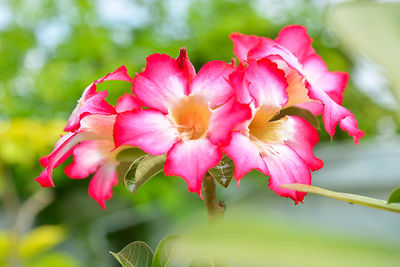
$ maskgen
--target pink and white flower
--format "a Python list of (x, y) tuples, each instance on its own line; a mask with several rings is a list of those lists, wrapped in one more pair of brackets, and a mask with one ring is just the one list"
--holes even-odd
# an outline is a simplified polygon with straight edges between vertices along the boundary
[(35, 180), (40, 183), (43, 187), (50, 187), (54, 186), (52, 175), (53, 170), (63, 162), (72, 154), (74, 158), (73, 163), (65, 168), (66, 174), (72, 178), (79, 179), (87, 177), (92, 173), (95, 173), (89, 185), (89, 195), (97, 201), (103, 209), (105, 206), (105, 200), (111, 198), (112, 194), (112, 186), (117, 184), (116, 167), (118, 163), (115, 156), (124, 148), (122, 147), (114, 151), (113, 129), (117, 112), (124, 112), (140, 108), (140, 105), (132, 95), (127, 94), (120, 98), (115, 108), (106, 102), (107, 91), (97, 92), (96, 85), (108, 80), (119, 80), (131, 82), (132, 80), (127, 73), (126, 68), (122, 66), (114, 72), (92, 83), (84, 92), (82, 97), (74, 111), (70, 117), (66, 128), (71, 130), (61, 137), (55, 146), (54, 150), (47, 156), (41, 158), (40, 162), (45, 169)]
[(203, 177), (209, 168), (216, 166), (222, 157), (222, 151), (220, 145), (229, 143), (232, 129), (239, 123), (249, 119), (251, 115), (248, 105), (236, 103), (233, 89), (227, 81), (228, 77), (235, 69), (234, 65), (219, 61), (212, 61), (203, 66), (197, 74), (189, 60), (185, 49), (181, 49), (178, 59), (174, 59), (164, 54), (155, 54), (148, 57), (146, 69), (135, 77), (133, 84), (133, 93), (143, 105), (149, 108), (118, 114), (114, 130), (114, 138), (117, 147), (123, 145), (137, 146), (149, 154), (157, 155), (168, 153), (164, 168), (165, 174), (182, 177), (187, 183), (190, 192), (197, 192), (201, 197), (201, 186)]
[(318, 133), (313, 126), (301, 117), (293, 116), (286, 116), (278, 120), (273, 119), (286, 106), (290, 99), (287, 90), (288, 84), (284, 72), (278, 68), (277, 64), (266, 58), (259, 60), (250, 60), (247, 69), (241, 64), (230, 76), (230, 82), (237, 92), (237, 97), (240, 102), (250, 103), (252, 110), (252, 117), (236, 127), (230, 143), (223, 147), (224, 152), (235, 162), (234, 178), (238, 181), (252, 170), (256, 169), (270, 177), (269, 182), (269, 187), (280, 196), (292, 198), (296, 204), (304, 198), (305, 193), (280, 188), (279, 185), (293, 183), (311, 184), (311, 171), (321, 169), (324, 163), (313, 155), (313, 148), (319, 141)]
[(352, 113), (341, 105), (343, 99), (343, 95), (348, 79), (348, 74), (343, 72), (330, 72), (325, 63), (312, 47), (312, 40), (308, 35), (304, 27), (297, 25), (293, 25), (282, 29), (275, 41), (265, 37), (235, 33), (230, 36), (234, 44), (234, 53), (241, 62), (245, 62), (266, 57), (278, 64), (279, 68), (284, 71), (288, 84), (287, 92), (289, 96), (289, 100), (286, 106), (291, 106), (296, 105), (308, 109), (316, 115), (322, 114), (322, 118), (327, 132), (333, 137), (337, 123), (341, 129), (348, 132), (353, 138), (356, 145), (365, 133), (358, 129), (357, 122)]

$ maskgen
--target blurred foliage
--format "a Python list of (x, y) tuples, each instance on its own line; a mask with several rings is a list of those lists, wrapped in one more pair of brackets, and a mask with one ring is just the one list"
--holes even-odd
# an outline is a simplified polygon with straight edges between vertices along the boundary
[(37, 266), (44, 267), (51, 267), (55, 266), (64, 267), (76, 267), (80, 266), (79, 262), (70, 254), (53, 250), (54, 247), (65, 241), (66, 237), (65, 229), (60, 226), (46, 225), (35, 228), (20, 238), (11, 231), (0, 231), (0, 266), (14, 266), (29, 267)]
[[(180, 47), (185, 46), (197, 70), (209, 60), (222, 60), (229, 61), (233, 58), (232, 44), (228, 37), (231, 32), (240, 32), (274, 37), (284, 25), (295, 23), (305, 25), (314, 39), (314, 47), (327, 63), (330, 70), (350, 71), (350, 77), (355, 64), (353, 54), (342, 48), (324, 20), (328, 5), (319, 1), (303, 0), (286, 2), (282, 1), (211, 0), (112, 0), (16, 0), (12, 1), (0, 0), (0, 201), (5, 210), (0, 210), (0, 227), (6, 225), (2, 219), (13, 213), (10, 207), (18, 208), (18, 198), (21, 202), (41, 187), (31, 180), (38, 175), (42, 169), (38, 162), (39, 157), (49, 153), (61, 133), (65, 122), (85, 87), (93, 81), (124, 64), (133, 76), (145, 66), (145, 58), (152, 53), (166, 53), (176, 58)], [(154, 245), (173, 226), (198, 212), (206, 217), (203, 205), (196, 194), (189, 194), (184, 180), (159, 174), (138, 189), (134, 196), (120, 184), (114, 189), (114, 198), (108, 202), (105, 213), (87, 194), (89, 179), (76, 181), (66, 178), (63, 172), (67, 162), (56, 169), (53, 176), (56, 184), (54, 202), (36, 217), (36, 224), (62, 224), (69, 234), (63, 246), (82, 260), (85, 266), (110, 266), (115, 261), (104, 251), (112, 250), (117, 251), (131, 240), (147, 240), (151, 237), (150, 245)], [(375, 136), (380, 132), (376, 122), (388, 116), (393, 116), (394, 112), (377, 104), (363, 93), (350, 82), (345, 94), (344, 105), (353, 111), (361, 129), (366, 130), (366, 138)], [(40, 257), (41, 262), (32, 261), (29, 266), (76, 266), (75, 261), (62, 253), (51, 250)], [(113, 105), (123, 92), (130, 92), (131, 88), (125, 84), (116, 82), (106, 82), (99, 86), (100, 90), (109, 89), (109, 100)], [(338, 130), (334, 139), (351, 139), (347, 134)], [(321, 140), (330, 140), (329, 136), (321, 130)], [(1, 246), (5, 244), (0, 242), (0, 254), (5, 251)], [(259, 179), (261, 186), (265, 186), (265, 180)]]

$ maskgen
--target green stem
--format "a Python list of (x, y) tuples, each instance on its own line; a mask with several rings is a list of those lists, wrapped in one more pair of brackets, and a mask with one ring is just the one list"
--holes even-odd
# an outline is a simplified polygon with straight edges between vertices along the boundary
[(204, 178), (203, 181), (202, 194), (203, 192), (203, 200), (206, 206), (207, 211), (209, 220), (211, 222), (215, 221), (219, 219), (223, 216), (223, 209), (219, 204), (217, 198), (216, 189), (216, 185), (212, 176), (207, 173)]
[(400, 213), (400, 205), (393, 203), (387, 203), (387, 201), (368, 197), (352, 194), (337, 192), (325, 189), (310, 185), (298, 184), (286, 184), (279, 187), (295, 190), (295, 191), (311, 193), (320, 195), (340, 200), (350, 203), (361, 205), (384, 210)]

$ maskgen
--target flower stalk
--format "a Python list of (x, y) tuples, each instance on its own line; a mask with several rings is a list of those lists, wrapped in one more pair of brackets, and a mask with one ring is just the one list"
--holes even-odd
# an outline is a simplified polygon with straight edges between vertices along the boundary
[(203, 200), (206, 206), (207, 211), (209, 220), (209, 222), (213, 222), (218, 220), (219, 219), (223, 216), (223, 208), (219, 204), (217, 198), (216, 189), (216, 185), (214, 180), (212, 176), (207, 173), (204, 177), (203, 184), (202, 192), (203, 194)]

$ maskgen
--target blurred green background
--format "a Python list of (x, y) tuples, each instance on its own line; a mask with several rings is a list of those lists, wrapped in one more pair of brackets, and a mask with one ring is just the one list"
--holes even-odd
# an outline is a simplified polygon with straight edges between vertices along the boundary
[[(176, 58), (180, 47), (187, 47), (190, 58), (197, 70), (209, 60), (232, 60), (232, 44), (228, 37), (231, 32), (262, 35), (274, 38), (282, 27), (289, 24), (304, 24), (314, 41), (314, 48), (327, 62), (329, 69), (350, 72), (350, 78), (343, 104), (352, 111), (366, 135), (356, 148), (349, 137), (338, 129), (332, 145), (325, 131), (320, 132), (321, 142), (314, 152), (325, 161), (325, 168), (313, 174), (313, 184), (331, 189), (361, 194), (385, 199), (400, 182), (398, 167), (400, 160), (399, 116), (400, 74), (398, 66), (400, 59), (400, 4), (395, 2), (354, 1), (200, 0), (86, 0), (1, 0), (0, 8), (0, 266), (118, 266), (108, 251), (118, 251), (131, 241), (142, 240), (154, 247), (163, 236), (170, 233), (183, 233), (195, 225), (206, 223), (206, 210), (197, 195), (189, 193), (182, 179), (160, 175), (150, 181), (133, 196), (120, 184), (115, 188), (113, 199), (107, 202), (107, 210), (103, 211), (87, 194), (89, 179), (73, 180), (63, 175), (64, 164), (54, 171), (55, 188), (43, 190), (33, 179), (40, 174), (39, 157), (49, 153), (57, 140), (69, 115), (85, 87), (93, 81), (124, 64), (133, 76), (145, 66), (145, 57), (153, 53), (166, 53)], [(303, 204), (295, 206), (291, 200), (280, 198), (267, 188), (267, 178), (257, 173), (252, 173), (242, 180), (240, 190), (232, 183), (227, 190), (219, 188), (220, 195), (227, 205), (226, 216), (232, 219), (246, 215), (247, 221), (230, 225), (252, 229), (253, 223), (263, 239), (253, 243), (260, 251), (274, 249), (282, 258), (282, 263), (275, 257), (269, 262), (261, 257), (265, 265), (237, 262), (235, 266), (319, 266), (326, 259), (326, 266), (400, 266), (400, 236), (398, 229), (400, 218), (396, 214), (359, 207), (316, 196), (307, 196)], [(105, 82), (99, 88), (109, 90), (109, 101), (114, 104), (118, 96), (132, 90), (125, 83)], [(232, 240), (232, 233), (226, 230), (226, 246), (241, 240)], [(306, 253), (293, 253), (301, 247)]]

